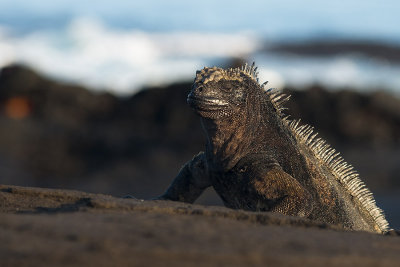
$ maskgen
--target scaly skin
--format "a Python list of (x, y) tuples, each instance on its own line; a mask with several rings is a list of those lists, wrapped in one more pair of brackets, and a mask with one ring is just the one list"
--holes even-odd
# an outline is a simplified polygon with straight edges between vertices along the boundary
[[(340, 225), (347, 229), (384, 233), (389, 230), (387, 223), (380, 209), (375, 206), (372, 196), (349, 165), (341, 163), (341, 158), (334, 155), (335, 151), (320, 140), (315, 140), (310, 127), (301, 127), (295, 122), (290, 121), (282, 115), (279, 94), (267, 93), (258, 82), (256, 68), (246, 66), (241, 69), (225, 70), (218, 68), (205, 68), (197, 73), (193, 87), (188, 96), (188, 103), (200, 117), (207, 141), (205, 151), (200, 153), (184, 165), (171, 185), (159, 199), (163, 199), (193, 203), (207, 187), (212, 186), (228, 208), (256, 211), (272, 211), (289, 215), (305, 217), (327, 223)], [(364, 200), (366, 193), (368, 199)]]

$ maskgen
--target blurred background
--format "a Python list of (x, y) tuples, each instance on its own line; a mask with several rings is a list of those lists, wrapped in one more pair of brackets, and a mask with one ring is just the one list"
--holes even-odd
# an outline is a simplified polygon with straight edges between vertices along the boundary
[[(229, 67), (255, 61), (259, 68), (261, 81), (268, 80), (270, 86), (292, 93), (288, 114), (314, 126), (358, 171), (376, 197), (379, 206), (384, 209), (393, 227), (400, 228), (400, 26), (400, 2), (350, 0), (345, 2), (297, 1), (263, 1), (251, 0), (238, 2), (205, 0), (194, 2), (180, 0), (148, 1), (0, 0), (0, 184), (74, 189), (120, 196), (131, 194), (138, 198), (149, 198), (162, 194), (183, 164), (204, 147), (204, 140), (198, 119), (186, 105), (186, 97), (196, 70), (209, 66)], [(196, 203), (221, 205), (221, 200), (209, 189)]]

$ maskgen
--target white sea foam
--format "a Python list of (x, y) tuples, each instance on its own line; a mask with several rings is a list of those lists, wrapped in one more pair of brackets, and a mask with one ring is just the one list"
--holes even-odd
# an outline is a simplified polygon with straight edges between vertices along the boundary
[(85, 18), (74, 19), (64, 30), (51, 31), (39, 30), (22, 35), (15, 35), (8, 29), (0, 28), (0, 68), (14, 62), (27, 64), (49, 76), (85, 85), (97, 89), (109, 90), (121, 94), (130, 93), (146, 85), (157, 85), (169, 83), (184, 79), (191, 80), (196, 70), (206, 66), (215, 65), (233, 57), (242, 57), (251, 61), (255, 60), (260, 70), (261, 81), (269, 80), (269, 87), (281, 88), (286, 85), (305, 86), (316, 82), (332, 87), (355, 86), (363, 89), (383, 87), (395, 90), (400, 87), (400, 67), (391, 65), (387, 62), (372, 60), (367, 58), (342, 56), (327, 58), (292, 57), (269, 54), (260, 50), (264, 42), (252, 32), (225, 33), (195, 32), (148, 32), (140, 30), (118, 30), (107, 27), (97, 20)]
[(387, 89), (397, 94), (400, 94), (400, 65), (395, 65), (383, 60), (372, 59), (368, 57), (359, 55), (340, 55), (329, 57), (309, 57), (281, 56), (263, 53), (265, 54), (256, 54), (255, 57), (264, 65), (274, 72), (279, 74), (285, 86), (299, 88), (308, 86), (312, 84), (320, 84), (332, 89), (349, 87), (363, 91), (382, 89)]
[(77, 19), (72, 22), (64, 32), (37, 31), (24, 36), (14, 37), (7, 35), (5, 31), (0, 31), (0, 67), (15, 62), (20, 62), (34, 67), (46, 74), (67, 80), (81, 83), (96, 88), (103, 88), (121, 93), (127, 93), (146, 84), (156, 84), (172, 82), (181, 79), (191, 79), (195, 70), (207, 65), (217, 58), (246, 57), (258, 48), (259, 42), (255, 37), (248, 33), (227, 34), (209, 33), (176, 32), (172, 33), (152, 33), (136, 30), (111, 30), (94, 19)]

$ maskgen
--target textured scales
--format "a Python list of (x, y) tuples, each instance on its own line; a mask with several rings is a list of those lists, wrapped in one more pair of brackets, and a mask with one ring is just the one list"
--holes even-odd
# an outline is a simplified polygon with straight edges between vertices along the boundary
[[(313, 131), (313, 127), (306, 125), (300, 125), (300, 120), (290, 120), (283, 112), (284, 108), (282, 104), (290, 97), (274, 90), (264, 90), (266, 83), (260, 85), (257, 70), (254, 65), (227, 70), (215, 67), (197, 71), (194, 85), (188, 101), (200, 116), (208, 139), (205, 153), (201, 153), (183, 166), (177, 177), (161, 199), (165, 199), (194, 202), (207, 186), (213, 186), (228, 207), (259, 211), (275, 211), (290, 215), (294, 215), (341, 225), (349, 229), (385, 233), (390, 229), (382, 210), (376, 206), (372, 194), (360, 179), (358, 174), (351, 165), (345, 162), (341, 156)], [(228, 101), (224, 98), (231, 93), (221, 93), (212, 87), (225, 88), (230, 86), (254, 88), (255, 92), (248, 89), (246, 107), (240, 101), (228, 107)], [(251, 115), (252, 110), (273, 113), (258, 120), (256, 115)], [(237, 89), (233, 97), (242, 100), (245, 89)], [(253, 133), (260, 128), (271, 133)], [(246, 111), (249, 122), (240, 122), (242, 116), (246, 117)], [(205, 97), (200, 94), (207, 88), (211, 88)], [(242, 113), (237, 116), (236, 105)], [(197, 97), (191, 96), (196, 89)], [(248, 103), (251, 96), (254, 103)], [(252, 125), (258, 122), (258, 126)], [(250, 119), (256, 117), (255, 121)]]

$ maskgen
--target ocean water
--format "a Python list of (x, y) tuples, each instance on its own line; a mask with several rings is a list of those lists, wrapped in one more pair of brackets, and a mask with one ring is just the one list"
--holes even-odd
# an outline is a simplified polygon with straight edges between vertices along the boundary
[(161, 1), (149, 0), (145, 1), (103, 0), (94, 1), (62, 0), (55, 1), (43, 0), (0, 0), (0, 67), (15, 63), (21, 63), (31, 66), (50, 77), (82, 84), (97, 90), (107, 90), (122, 94), (129, 94), (146, 85), (160, 85), (183, 79), (192, 79), (196, 70), (206, 66), (223, 64), (233, 57), (255, 61), (259, 67), (261, 81), (268, 80), (271, 87), (282, 87), (286, 85), (299, 87), (318, 82), (333, 88), (347, 86), (353, 86), (363, 90), (386, 88), (400, 94), (400, 66), (383, 60), (379, 60), (360, 55), (342, 55), (327, 57), (286, 56), (265, 52), (265, 47), (281, 42), (293, 42), (314, 39), (362, 39), (400, 45), (400, 20), (398, 16), (400, 1), (349, 1), (325, 2), (313, 0), (299, 1), (264, 1), (258, 0), (240, 1), (187, 1), (179, 0)]

